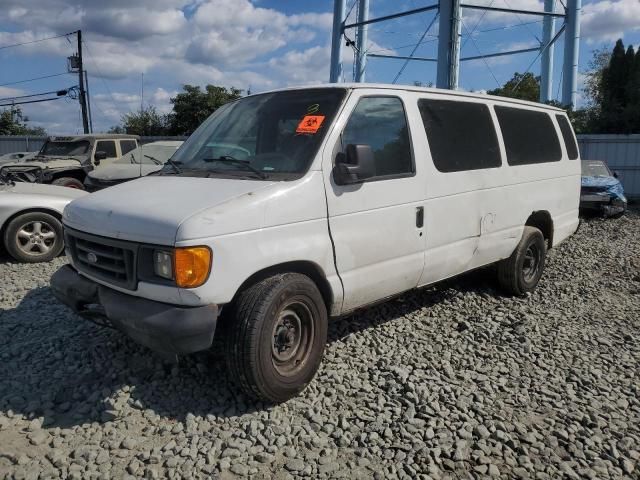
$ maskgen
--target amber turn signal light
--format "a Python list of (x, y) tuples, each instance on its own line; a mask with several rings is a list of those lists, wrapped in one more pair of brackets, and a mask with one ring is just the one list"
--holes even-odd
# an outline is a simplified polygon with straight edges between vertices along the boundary
[(201, 247), (194, 247), (176, 248), (174, 252), (174, 276), (177, 286), (184, 288), (194, 288), (200, 286), (205, 283), (209, 276), (212, 262), (212, 253), (209, 247), (199, 246)]

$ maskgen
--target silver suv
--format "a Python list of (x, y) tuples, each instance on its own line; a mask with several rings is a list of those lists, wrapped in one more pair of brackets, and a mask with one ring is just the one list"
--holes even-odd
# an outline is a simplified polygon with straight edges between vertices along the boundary
[(49, 137), (37, 155), (31, 158), (0, 162), (0, 174), (7, 176), (16, 181), (46, 183), (74, 188), (83, 189), (83, 183), (88, 172), (94, 169), (111, 163), (116, 159), (138, 147), (139, 137), (135, 135), (113, 134), (92, 134), (88, 135), (62, 136), (53, 136)]

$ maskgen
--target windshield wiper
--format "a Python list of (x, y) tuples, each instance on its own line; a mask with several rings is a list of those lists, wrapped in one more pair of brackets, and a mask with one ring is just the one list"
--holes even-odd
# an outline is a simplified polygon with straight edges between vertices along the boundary
[(151, 159), (156, 165), (162, 165), (162, 162), (161, 162), (152, 156), (144, 154), (144, 157)]
[(182, 173), (182, 169), (179, 167), (179, 163), (181, 163), (182, 162), (174, 161), (170, 158), (168, 160), (167, 158), (167, 163), (172, 167), (176, 174), (180, 174)]
[(252, 172), (257, 175), (261, 179), (267, 179), (268, 175), (255, 168), (250, 165), (249, 161), (245, 160), (240, 160), (228, 155), (224, 155), (216, 158), (205, 158), (201, 160), (208, 163), (213, 162), (224, 162), (234, 164), (242, 167), (248, 171)]

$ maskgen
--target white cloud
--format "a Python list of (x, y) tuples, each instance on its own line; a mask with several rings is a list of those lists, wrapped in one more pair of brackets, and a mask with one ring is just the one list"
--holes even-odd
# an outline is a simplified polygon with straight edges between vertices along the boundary
[(622, 0), (614, 1), (605, 0), (585, 5), (582, 10), (581, 33), (582, 37), (587, 39), (588, 43), (598, 40), (604, 40), (613, 41), (624, 36), (625, 32), (635, 31), (640, 29), (640, 2), (637, 0)]

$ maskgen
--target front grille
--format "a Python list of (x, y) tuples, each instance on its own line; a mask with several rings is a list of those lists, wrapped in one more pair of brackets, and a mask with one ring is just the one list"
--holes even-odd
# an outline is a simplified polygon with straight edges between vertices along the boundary
[(65, 228), (65, 240), (69, 251), (73, 259), (74, 266), (80, 271), (112, 285), (132, 290), (137, 287), (136, 270), (136, 260), (138, 245), (132, 242), (127, 242), (88, 234)]

